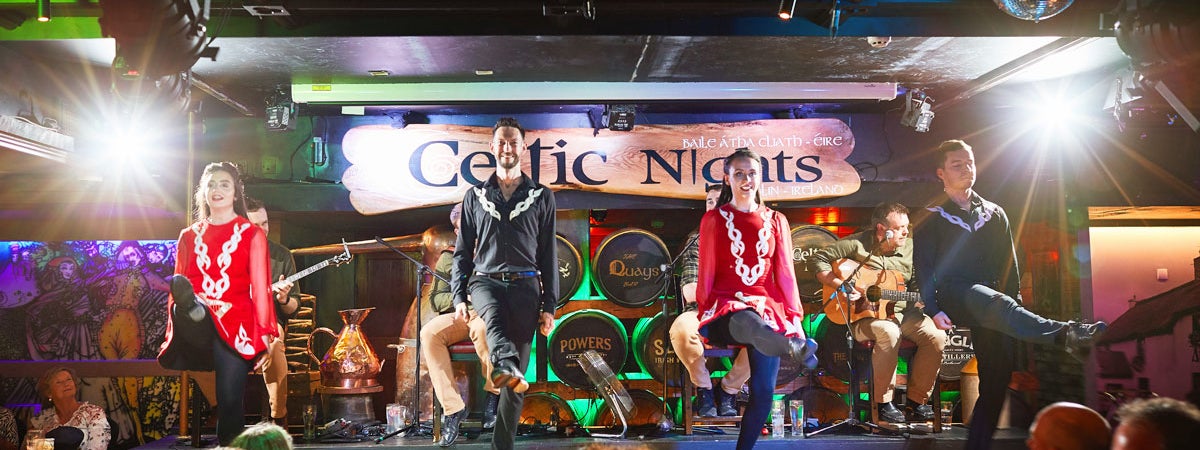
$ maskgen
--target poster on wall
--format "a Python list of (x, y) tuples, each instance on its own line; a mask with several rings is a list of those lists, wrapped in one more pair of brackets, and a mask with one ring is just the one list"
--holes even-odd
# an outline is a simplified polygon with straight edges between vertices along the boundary
[[(721, 182), (724, 157), (743, 146), (759, 154), (763, 162), (763, 196), (765, 201), (796, 201), (845, 196), (858, 191), (861, 177), (846, 160), (854, 148), (854, 137), (848, 125), (837, 119), (821, 118), (678, 125), (638, 125), (633, 131), (621, 132), (583, 128), (528, 130), (525, 139), (527, 150), (521, 165), (525, 174), (557, 191), (568, 190), (702, 200), (704, 185)], [(361, 213), (368, 215), (459, 202), (468, 188), (483, 181), (494, 171), (495, 159), (490, 150), (492, 128), (454, 125), (412, 125), (399, 130), (388, 125), (366, 125), (349, 129), (342, 142), (343, 153), (351, 165), (343, 175), (342, 182), (350, 191), (351, 204)]]
[[(0, 241), (0, 324), (0, 361), (61, 361), (67, 368), (75, 361), (155, 359), (164, 336), (166, 324), (166, 308), (169, 286), (166, 280), (173, 272), (176, 252), (176, 241), (149, 240), (145, 241), (66, 241), (60, 242)], [(84, 378), (79, 388), (82, 400), (101, 406), (114, 426), (110, 448), (127, 448), (161, 438), (177, 420), (178, 377), (115, 377), (111, 378)], [(44, 405), (36, 390), (36, 378), (3, 378), (0, 384), (0, 400), (24, 417), (38, 413)]]

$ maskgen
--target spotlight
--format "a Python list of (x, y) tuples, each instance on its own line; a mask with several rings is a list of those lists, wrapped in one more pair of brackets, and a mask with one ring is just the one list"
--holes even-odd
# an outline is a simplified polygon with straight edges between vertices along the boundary
[(37, 0), (37, 21), (42, 22), (49, 22), (51, 19), (51, 0)]
[(284, 84), (276, 87), (274, 92), (266, 97), (267, 106), (265, 110), (266, 120), (266, 129), (274, 131), (282, 131), (294, 129), (295, 123), (295, 113), (296, 111), (287, 87)]
[(918, 132), (927, 132), (935, 114), (931, 109), (931, 104), (935, 101), (920, 89), (912, 89), (907, 92), (906, 97), (905, 110), (901, 118), (901, 125), (912, 128)]
[(793, 16), (796, 5), (796, 0), (781, 0), (778, 13), (778, 17), (782, 20), (786, 21), (790, 20)]
[(616, 131), (630, 131), (635, 127), (636, 109), (635, 105), (612, 105), (607, 108), (607, 124), (609, 130)]

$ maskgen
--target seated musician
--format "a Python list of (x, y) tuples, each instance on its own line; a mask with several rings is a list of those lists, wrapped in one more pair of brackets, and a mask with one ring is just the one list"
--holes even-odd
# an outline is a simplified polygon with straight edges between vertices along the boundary
[[(871, 228), (848, 236), (815, 253), (809, 260), (810, 269), (825, 288), (826, 314), (832, 320), (842, 323), (847, 296), (839, 293), (837, 301), (829, 302), (829, 293), (835, 291), (862, 261), (867, 263), (856, 277), (854, 287), (848, 296), (851, 306), (848, 310), (852, 333), (857, 342), (875, 341), (872, 359), (874, 378), (871, 383), (880, 420), (889, 423), (932, 421), (934, 412), (929, 403), (929, 398), (937, 378), (947, 337), (913, 302), (902, 306), (890, 301), (870, 302), (864, 295), (867, 288), (876, 285), (883, 289), (885, 300), (895, 290), (904, 290), (906, 284), (916, 286), (913, 279), (913, 243), (909, 238), (908, 208), (897, 203), (885, 203), (873, 210)], [(901, 337), (913, 341), (919, 347), (909, 369), (906, 409), (903, 413), (892, 403)]]
[[(440, 446), (445, 447), (453, 445), (459, 434), (459, 428), (467, 413), (463, 398), (456, 390), (448, 347), (469, 338), (473, 343), (481, 364), (481, 370), (487, 393), (483, 421), (483, 428), (491, 429), (495, 425), (499, 394), (490, 377), (492, 365), (487, 345), (483, 320), (472, 308), (466, 321), (456, 316), (449, 283), (435, 278), (430, 293), (431, 307), (438, 315), (421, 327), (421, 352), (425, 359), (435, 395), (444, 409)], [(451, 275), (454, 247), (450, 246), (441, 253), (435, 267), (435, 273), (448, 280)], [(457, 234), (459, 228), (461, 212), (461, 202), (451, 210), (450, 219)]]
[[(693, 384), (697, 388), (695, 411), (700, 417), (737, 416), (736, 396), (750, 377), (748, 358), (744, 349), (739, 350), (732, 367), (721, 381), (721, 389), (717, 390), (715, 399), (711, 378), (704, 355), (704, 344), (699, 333), (699, 317), (696, 308), (696, 297), (699, 248), (698, 243), (694, 243), (684, 250), (680, 279), (681, 293), (684, 300), (684, 311), (673, 321), (669, 331), (670, 340), (673, 348), (686, 369)], [(722, 187), (720, 183), (706, 186), (706, 211), (711, 211), (716, 205)], [(698, 230), (690, 234), (686, 242), (692, 242)]]

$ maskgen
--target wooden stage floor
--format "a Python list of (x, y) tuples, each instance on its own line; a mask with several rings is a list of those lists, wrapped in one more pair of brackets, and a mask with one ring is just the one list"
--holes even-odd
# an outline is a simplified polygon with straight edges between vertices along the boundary
[[(686, 448), (690, 450), (733, 449), (736, 442), (738, 429), (721, 427), (722, 434), (699, 432), (689, 436), (683, 434), (681, 429), (655, 436), (642, 436), (631, 432), (626, 439), (567, 437), (552, 434), (518, 436), (515, 443), (519, 449), (590, 449), (608, 448), (631, 449), (673, 449)], [(757, 449), (788, 449), (800, 447), (807, 449), (917, 449), (940, 450), (960, 449), (964, 445), (967, 433), (966, 428), (955, 426), (945, 432), (936, 434), (914, 434), (895, 436), (833, 433), (814, 436), (775, 438), (763, 435), (757, 442)], [(376, 445), (374, 441), (334, 443), (305, 443), (296, 436), (296, 448), (310, 450), (357, 450), (371, 448), (394, 448), (398, 447), (439, 448), (429, 436), (419, 437), (392, 437)], [(1026, 431), (1017, 429), (1003, 429), (998, 431), (992, 448), (998, 450), (1025, 449)], [(466, 437), (461, 436), (452, 449), (489, 449), (491, 433), (473, 433), (468, 428)], [(173, 435), (137, 448), (153, 450), (186, 450), (192, 447), (186, 442), (181, 442)], [(206, 447), (215, 447), (215, 436), (205, 436)]]

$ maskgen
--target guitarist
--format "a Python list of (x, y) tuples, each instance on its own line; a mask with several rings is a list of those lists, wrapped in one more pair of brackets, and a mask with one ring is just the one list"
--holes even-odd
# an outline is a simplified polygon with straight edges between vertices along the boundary
[[(263, 377), (269, 398), (271, 421), (280, 426), (287, 428), (287, 376), (288, 370), (285, 352), (284, 333), (287, 321), (299, 308), (300, 292), (289, 283), (285, 286), (273, 288), (274, 302), (280, 337), (269, 344), (262, 365)], [(296, 273), (296, 265), (290, 250), (281, 244), (267, 239), (272, 280), (282, 280)], [(264, 233), (269, 235), (269, 224), (267, 211), (260, 200), (246, 196), (247, 216), (251, 223), (260, 227)]]
[[(853, 289), (849, 294), (852, 334), (857, 341), (875, 341), (872, 357), (874, 379), (871, 384), (880, 420), (888, 423), (923, 422), (932, 420), (934, 412), (928, 401), (937, 378), (947, 337), (945, 332), (937, 328), (933, 321), (914, 305), (907, 305), (902, 314), (889, 314), (882, 318), (875, 314), (868, 314), (855, 320), (853, 313), (883, 306), (869, 303), (862, 292), (876, 280), (866, 280), (861, 272)], [(809, 258), (810, 269), (821, 283), (830, 289), (838, 289), (857, 264), (837, 264), (842, 260), (865, 262), (867, 268), (885, 272), (885, 276), (899, 275), (902, 280), (913, 286), (913, 243), (909, 238), (908, 208), (898, 203), (886, 203), (875, 208), (872, 215), (871, 228), (848, 236), (819, 251)], [(904, 413), (892, 403), (901, 337), (917, 343), (918, 349), (912, 363), (908, 380), (908, 397)], [(838, 302), (845, 302), (846, 294), (839, 294)]]

